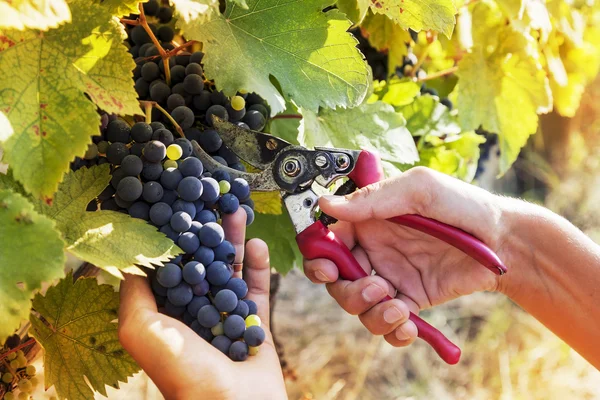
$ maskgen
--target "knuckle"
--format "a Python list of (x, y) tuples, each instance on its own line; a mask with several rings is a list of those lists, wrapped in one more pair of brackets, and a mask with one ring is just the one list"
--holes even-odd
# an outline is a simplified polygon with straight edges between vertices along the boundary
[(427, 215), (435, 200), (436, 192), (435, 184), (436, 182), (436, 178), (434, 172), (428, 168), (420, 166), (407, 171), (408, 177), (416, 183), (411, 185), (412, 189), (410, 192), (410, 204), (417, 214), (423, 215)]

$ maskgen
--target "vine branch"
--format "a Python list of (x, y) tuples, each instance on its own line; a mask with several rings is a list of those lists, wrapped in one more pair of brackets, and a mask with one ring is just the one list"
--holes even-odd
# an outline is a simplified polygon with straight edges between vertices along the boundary
[(166, 116), (173, 125), (174, 126), (176, 130), (182, 138), (185, 138), (185, 135), (182, 129), (179, 125), (167, 111), (156, 102), (152, 101), (140, 100), (140, 104), (142, 104), (146, 110), (148, 110), (147, 106), (153, 107), (157, 109)]
[(277, 115), (271, 118), (271, 120), (280, 119), (301, 119), (304, 117), (300, 114), (285, 114), (281, 115)]
[(8, 355), (30, 345), (35, 343), (36, 342), (34, 338), (31, 338), (25, 342), (6, 352), (1, 355), (0, 356), (0, 360), (4, 360)]
[(458, 66), (454, 66), (454, 67), (431, 74), (419, 79), (417, 79), (417, 82), (419, 82), (436, 79), (437, 78), (453, 74), (454, 73), (458, 70)]
[(166, 83), (170, 86), (171, 81), (169, 61), (169, 57), (167, 52), (165, 51), (149, 26), (143, 9), (143, 5), (141, 2), (139, 6), (140, 13), (138, 19), (138, 24), (143, 26), (145, 30), (158, 50), (163, 62), (165, 74)]

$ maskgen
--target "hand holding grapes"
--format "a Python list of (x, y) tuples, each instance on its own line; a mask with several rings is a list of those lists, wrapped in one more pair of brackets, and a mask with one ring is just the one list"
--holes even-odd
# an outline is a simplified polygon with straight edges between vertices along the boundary
[[(253, 239), (248, 242), (245, 249), (244, 276), (249, 288), (248, 298), (258, 305), (258, 313), (267, 336), (257, 355), (237, 364), (180, 321), (158, 312), (155, 300), (147, 280), (138, 276), (127, 276), (121, 287), (121, 306), (119, 314), (119, 335), (122, 344), (156, 384), (167, 399), (205, 398), (210, 399), (233, 399), (242, 398), (279, 399), (286, 398), (285, 388), (278, 358), (269, 329), (269, 299), (270, 269), (267, 245), (259, 239)], [(245, 212), (241, 210), (234, 214), (226, 216), (223, 222), (228, 239), (236, 248), (236, 263), (244, 260)]]

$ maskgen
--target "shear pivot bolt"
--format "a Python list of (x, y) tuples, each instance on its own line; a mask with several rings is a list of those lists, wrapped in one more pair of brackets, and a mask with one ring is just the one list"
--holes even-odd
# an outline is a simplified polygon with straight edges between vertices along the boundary
[(343, 154), (336, 157), (336, 165), (338, 170), (343, 170), (349, 167), (350, 163), (350, 160), (348, 156), (344, 154)]
[(317, 155), (315, 159), (315, 163), (318, 167), (322, 168), (326, 166), (328, 163), (327, 159), (324, 155), (320, 154), (318, 155)]
[(297, 176), (299, 174), (301, 167), (300, 168), (300, 163), (295, 159), (291, 159), (285, 162), (283, 167), (285, 174), (291, 177)]

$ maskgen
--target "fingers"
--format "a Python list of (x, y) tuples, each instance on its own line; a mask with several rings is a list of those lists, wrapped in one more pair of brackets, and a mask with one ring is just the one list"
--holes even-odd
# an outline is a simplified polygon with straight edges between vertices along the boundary
[(271, 274), (270, 270), (269, 251), (265, 242), (259, 239), (251, 239), (246, 245), (246, 259), (244, 263), (244, 277), (248, 286), (248, 298), (256, 303), (258, 307), (258, 315), (265, 326), (265, 330), (269, 330), (269, 310), (270, 278)]
[[(246, 213), (241, 207), (233, 214), (224, 214), (222, 218), (222, 225), (225, 232), (225, 238), (234, 246), (236, 253), (234, 263), (242, 263), (244, 259), (244, 245), (246, 230)], [(241, 277), (241, 272), (234, 272), (234, 276)]]
[(372, 333), (376, 335), (385, 335), (387, 341), (391, 344), (397, 347), (408, 345), (414, 341), (417, 335), (417, 329), (413, 322), (409, 320), (410, 315), (410, 311), (407, 305), (403, 302), (397, 299), (393, 299), (378, 304), (359, 316), (359, 318), (365, 327)]
[(365, 312), (385, 298), (388, 293), (388, 283), (382, 278), (378, 276), (368, 276), (355, 281), (339, 280), (333, 283), (327, 284), (327, 289), (329, 293), (345, 311), (353, 315), (361, 314)]

